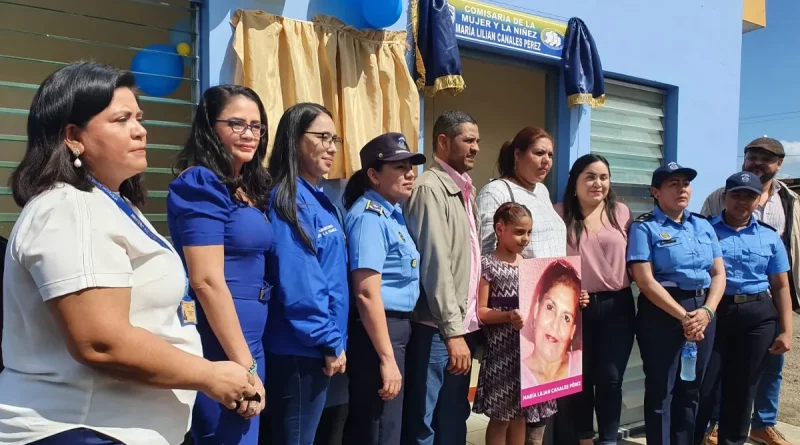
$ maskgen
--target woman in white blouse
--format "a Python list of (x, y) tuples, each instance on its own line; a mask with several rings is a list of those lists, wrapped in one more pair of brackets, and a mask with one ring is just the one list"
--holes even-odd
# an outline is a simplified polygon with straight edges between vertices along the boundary
[(497, 163), (500, 178), (494, 180), (482, 188), (477, 198), (478, 210), (482, 227), (482, 254), (487, 255), (494, 251), (496, 242), (493, 226), (494, 213), (505, 202), (516, 202), (526, 206), (533, 215), (533, 230), (529, 244), (522, 253), (525, 258), (537, 258), (560, 257), (566, 255), (566, 228), (562, 220), (553, 208), (548, 189), (543, 183), (553, 165), (553, 155), (554, 149), (552, 137), (544, 130), (536, 127), (527, 127), (518, 132), (514, 139), (504, 143), (500, 151)]
[[(553, 139), (545, 130), (534, 127), (526, 127), (517, 133), (513, 140), (505, 142), (500, 151), (497, 163), (500, 177), (483, 187), (477, 197), (477, 205), (482, 228), (482, 255), (489, 255), (495, 250), (496, 244), (494, 225), (494, 214), (501, 205), (507, 202), (515, 202), (526, 206), (533, 216), (533, 225), (529, 244), (523, 251), (523, 258), (539, 258), (560, 257), (566, 255), (566, 226), (553, 208), (548, 189), (543, 183), (553, 165)], [(553, 415), (557, 410), (556, 400), (545, 402), (538, 407), (542, 420), (534, 424), (528, 424), (526, 444), (541, 444), (545, 427), (545, 418)]]
[(203, 358), (192, 305), (185, 299), (186, 279), (180, 258), (137, 209), (146, 196), (142, 175), (148, 165), (145, 154), (146, 135), (131, 73), (92, 63), (80, 63), (64, 67), (47, 78), (36, 93), (28, 117), (28, 149), (10, 181), (15, 201), (23, 208), (9, 238), (5, 261), (3, 353), (6, 367), (0, 374), (0, 444), (181, 444), (188, 427), (196, 391), (202, 391), (231, 408), (255, 394), (254, 379), (243, 366), (230, 362), (209, 362)]

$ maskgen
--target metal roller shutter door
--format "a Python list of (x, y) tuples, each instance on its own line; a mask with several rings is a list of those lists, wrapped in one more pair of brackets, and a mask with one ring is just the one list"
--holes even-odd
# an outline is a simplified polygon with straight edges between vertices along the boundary
[(161, 234), (168, 235), (165, 211), (165, 201), (175, 156), (186, 139), (197, 101), (199, 90), (197, 75), (198, 71), (196, 24), (198, 5), (190, 0), (153, 1), (149, 0), (108, 0), (101, 2), (90, 0), (0, 0), (0, 186), (0, 235), (7, 237), (20, 211), (13, 200), (7, 187), (9, 176), (25, 152), (27, 115), (32, 98), (41, 82), (56, 69), (74, 61), (91, 60), (129, 70), (133, 56), (150, 45), (184, 41), (192, 46), (192, 54), (182, 56), (183, 74), (171, 77), (180, 83), (176, 90), (165, 97), (141, 96), (141, 106), (145, 113), (145, 126), (148, 131), (148, 169), (145, 175), (150, 197), (142, 210)]

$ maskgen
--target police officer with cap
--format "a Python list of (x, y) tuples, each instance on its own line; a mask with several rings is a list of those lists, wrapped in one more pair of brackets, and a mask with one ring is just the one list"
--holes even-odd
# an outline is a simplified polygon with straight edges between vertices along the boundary
[[(724, 295), (718, 307), (717, 331), (712, 355), (703, 383), (702, 397), (697, 421), (698, 425), (706, 425), (711, 415), (717, 390), (721, 390), (721, 399), (718, 430), (718, 443), (726, 445), (743, 445), (748, 437), (750, 417), (758, 381), (768, 354), (783, 354), (792, 347), (792, 314), (788, 273), (790, 268), (787, 253), (783, 243), (775, 229), (757, 220), (753, 213), (758, 206), (762, 188), (761, 179), (755, 174), (747, 171), (733, 174), (726, 182), (724, 195), (725, 209), (722, 214), (712, 218), (711, 223), (719, 239), (726, 271), (727, 282)], [(703, 440), (703, 431), (699, 428), (695, 433), (695, 444), (700, 445)]]
[[(637, 218), (631, 227), (628, 242), (627, 260), (633, 279), (641, 290), (637, 318), (637, 334), (645, 375), (645, 430), (648, 445), (689, 445), (693, 443), (700, 386), (713, 345), (715, 329), (714, 312), (725, 288), (725, 271), (717, 237), (709, 221), (704, 217), (686, 210), (691, 197), (691, 182), (697, 175), (696, 171), (671, 162), (655, 170), (652, 176), (651, 193), (657, 202), (654, 210)], [(692, 381), (684, 381), (679, 377), (682, 348), (687, 341), (697, 342), (696, 378)]]
[[(800, 313), (800, 242), (800, 196), (792, 190), (783, 182), (776, 178), (782, 167), (786, 154), (782, 143), (776, 139), (765, 136), (749, 142), (744, 149), (744, 159), (742, 170), (757, 174), (761, 180), (762, 188), (759, 204), (753, 214), (759, 220), (775, 228), (788, 252), (791, 271), (789, 272), (790, 294), (794, 311)], [(777, 428), (779, 400), (784, 362), (784, 355), (771, 355), (767, 356), (765, 368), (756, 391), (750, 434), (750, 441), (767, 445), (791, 445)], [(725, 208), (724, 186), (709, 194), (700, 213), (710, 217), (720, 215)], [(711, 420), (714, 424), (710, 430), (706, 442), (710, 445), (716, 445), (719, 402)]]
[(377, 137), (365, 145), (360, 152), (362, 168), (351, 177), (345, 189), (343, 200), (346, 210), (345, 226), (348, 242), (352, 289), (358, 311), (353, 311), (348, 352), (350, 388), (350, 403), (344, 443), (364, 445), (400, 445), (402, 423), (405, 352), (411, 333), (411, 314), (419, 297), (419, 252), (407, 229), (399, 203), (410, 197), (416, 175), (415, 166), (426, 163), (424, 154), (410, 152), (406, 139), (401, 133), (389, 133)]

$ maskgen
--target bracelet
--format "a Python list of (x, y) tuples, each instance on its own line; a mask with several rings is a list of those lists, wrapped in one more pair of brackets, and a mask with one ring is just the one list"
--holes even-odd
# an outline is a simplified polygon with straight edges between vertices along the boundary
[(252, 375), (256, 375), (258, 368), (257, 362), (254, 358), (251, 366), (248, 370), (248, 372)]
[(710, 321), (714, 319), (715, 317), (714, 311), (711, 310), (708, 306), (704, 305), (700, 307), (708, 313)]

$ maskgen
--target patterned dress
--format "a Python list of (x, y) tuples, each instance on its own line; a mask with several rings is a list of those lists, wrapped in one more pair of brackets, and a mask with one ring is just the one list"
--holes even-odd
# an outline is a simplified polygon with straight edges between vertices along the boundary
[[(554, 415), (557, 411), (556, 400), (521, 408), (520, 359), (520, 333), (510, 323), (497, 325), (484, 325), (482, 329), (486, 336), (486, 349), (480, 372), (473, 409), (475, 413), (484, 414), (490, 418), (502, 421), (510, 421), (524, 416), (528, 423), (536, 422)], [(518, 267), (502, 261), (491, 255), (482, 257), (482, 277), (491, 284), (488, 307), (500, 311), (509, 311), (519, 308), (519, 292)]]

